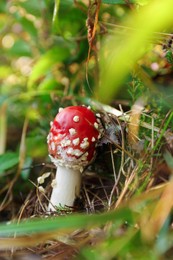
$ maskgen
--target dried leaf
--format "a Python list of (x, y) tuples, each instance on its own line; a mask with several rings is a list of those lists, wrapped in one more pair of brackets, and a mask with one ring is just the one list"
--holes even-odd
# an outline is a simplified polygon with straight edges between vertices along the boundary
[(119, 145), (120, 145), (120, 142), (118, 137), (120, 136), (120, 126), (113, 124), (109, 125), (108, 124), (107, 130), (106, 128), (105, 133), (99, 144), (100, 145), (113, 143)]
[(131, 113), (130, 116), (130, 120), (128, 128), (128, 141), (129, 143), (132, 147), (137, 145), (139, 139), (138, 138), (140, 124), (140, 120), (141, 114), (144, 108), (144, 101), (142, 99), (138, 99), (132, 107)]
[(0, 154), (3, 154), (5, 151), (6, 143), (7, 127), (7, 105), (5, 102), (0, 108)]
[(89, 6), (88, 13), (88, 17), (86, 23), (86, 24), (88, 31), (88, 43), (89, 41), (90, 50), (91, 50), (93, 46), (93, 42), (95, 37), (97, 27), (98, 19), (99, 12), (100, 8), (101, 1), (99, 0), (91, 0)]
[(162, 194), (160, 199), (156, 205), (156, 206), (154, 209), (152, 214), (147, 223), (141, 227), (143, 238), (148, 241), (153, 241), (156, 237), (158, 233), (161, 229), (162, 227), (169, 215), (173, 206), (173, 179), (172, 177), (170, 181), (168, 184), (165, 188)]

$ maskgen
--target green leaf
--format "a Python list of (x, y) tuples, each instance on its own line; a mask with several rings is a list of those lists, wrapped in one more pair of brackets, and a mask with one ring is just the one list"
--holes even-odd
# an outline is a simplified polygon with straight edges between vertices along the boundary
[(31, 157), (27, 157), (25, 160), (22, 171), (21, 172), (21, 177), (25, 180), (27, 180), (28, 179), (31, 168), (31, 166), (33, 161)]
[[(125, 255), (128, 249), (131, 253), (131, 257), (133, 248), (137, 250), (137, 248), (139, 248), (141, 244), (139, 232), (138, 230), (133, 228), (129, 228), (125, 234), (121, 236), (122, 235), (117, 236), (115, 235), (106, 239), (102, 242), (94, 247), (91, 254), (91, 252), (90, 247), (84, 247), (81, 252), (79, 256), (79, 259), (88, 259), (86, 260), (94, 259), (98, 259), (102, 260), (109, 259), (126, 259)], [(115, 257), (119, 255), (123, 256), (125, 257), (115, 258)]]
[(23, 40), (17, 40), (12, 47), (8, 50), (8, 54), (18, 56), (31, 56), (31, 48), (30, 44)]
[(171, 51), (167, 51), (166, 55), (165, 56), (168, 62), (168, 63), (173, 64), (173, 55)]
[[(58, 23), (58, 29), (57, 33), (63, 36), (63, 38), (72, 40), (71, 39), (71, 38), (76, 37), (82, 35), (82, 33), (85, 27), (87, 16), (77, 8), (76, 7), (74, 8), (73, 4), (68, 3), (68, 5), (66, 1), (61, 1), (60, 3), (58, 15), (58, 20), (56, 24)], [(54, 31), (55, 33), (55, 29), (54, 27)]]
[(55, 90), (58, 85), (59, 85), (55, 79), (51, 77), (50, 78), (48, 77), (49, 78), (44, 78), (46, 79), (42, 81), (38, 88), (40, 91), (43, 90), (53, 90), (53, 89)]
[(37, 30), (34, 25), (33, 22), (30, 21), (24, 17), (23, 16), (20, 20), (19, 19), (20, 23), (22, 26), (25, 32), (26, 30), (30, 35), (34, 37), (37, 36)]
[(42, 10), (46, 7), (44, 1), (40, 1), (30, 0), (29, 1), (25, 1), (21, 2), (20, 0), (20, 6), (21, 6), (29, 13), (30, 13), (35, 16), (41, 16), (42, 14)]
[(7, 77), (11, 74), (12, 74), (12, 68), (8, 66), (4, 66), (6, 65), (2, 66), (1, 65), (0, 72), (0, 76), (1, 80), (6, 78)]
[(7, 7), (7, 5), (5, 1), (1, 1), (0, 4), (0, 12), (2, 13), (6, 11)]
[(34, 158), (38, 158), (46, 156), (48, 152), (47, 151), (47, 145), (45, 140), (46, 140), (45, 136), (39, 135), (34, 135), (36, 136), (27, 137), (26, 139), (27, 155), (30, 157)]
[(43, 55), (38, 61), (33, 68), (33, 69), (28, 82), (28, 86), (29, 88), (32, 87), (34, 82), (45, 75), (50, 70), (53, 65), (63, 61), (70, 55), (69, 51), (66, 47), (62, 47), (58, 46), (53, 48)]
[(0, 13), (0, 33), (1, 32), (5, 29), (8, 17), (5, 13), (1, 13), (3, 14)]
[(43, 219), (38, 219), (20, 222), (20, 224), (0, 224), (0, 236), (4, 237), (15, 236), (13, 235), (18, 236), (29, 234), (36, 234), (48, 232), (56, 232), (69, 229), (69, 230), (73, 229), (88, 228), (93, 226), (97, 226), (102, 225), (108, 222), (108, 221), (112, 221), (118, 225), (119, 225), (125, 222), (125, 221), (131, 224), (133, 221), (133, 219), (131, 211), (127, 208), (122, 208), (124, 209), (118, 209), (114, 211), (107, 213), (91, 215), (70, 215), (66, 217), (58, 217)]
[(5, 173), (3, 172), (9, 169), (18, 164), (19, 161), (19, 157), (18, 153), (8, 152), (6, 153), (5, 153), (1, 155), (0, 156), (0, 174)]

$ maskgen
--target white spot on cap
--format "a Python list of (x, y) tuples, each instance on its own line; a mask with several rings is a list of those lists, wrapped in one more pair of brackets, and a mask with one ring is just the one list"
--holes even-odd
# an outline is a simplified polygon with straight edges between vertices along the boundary
[(53, 141), (51, 144), (51, 148), (54, 152), (55, 148), (55, 143)]
[(53, 136), (51, 132), (50, 132), (47, 137), (47, 138), (49, 141), (52, 140)]
[(68, 147), (67, 154), (70, 155), (74, 155), (74, 150), (71, 146), (69, 149)]
[(60, 113), (63, 109), (61, 106), (59, 109), (59, 111)]
[(81, 148), (84, 149), (88, 148), (89, 145), (88, 138), (84, 138), (81, 144), (80, 145)]
[(83, 152), (78, 149), (75, 149), (74, 151), (74, 155), (77, 157), (81, 156), (83, 153)]
[(92, 137), (91, 141), (94, 142), (96, 141), (95, 137)]
[(60, 139), (64, 138), (65, 134), (58, 134), (58, 138)]
[(97, 129), (98, 129), (99, 126), (97, 122), (94, 123), (94, 128)]
[(65, 139), (61, 141), (61, 146), (64, 147), (71, 145), (71, 140), (67, 139)]
[(54, 125), (53, 124), (52, 120), (50, 123), (50, 126)]
[(86, 166), (88, 163), (87, 157), (82, 157), (81, 160), (84, 164), (85, 163)]
[(52, 127), (52, 131), (55, 131), (56, 133), (57, 129), (55, 125), (54, 124)]
[(82, 161), (87, 161), (87, 158), (89, 154), (87, 151), (86, 154), (85, 152), (81, 158)]
[(74, 122), (79, 122), (80, 119), (79, 116), (74, 116), (73, 119)]
[(72, 141), (72, 142), (75, 146), (79, 145), (80, 141), (80, 140), (81, 139), (77, 138)]
[(70, 135), (72, 135), (72, 136), (76, 134), (76, 130), (74, 128), (70, 128), (69, 131)]

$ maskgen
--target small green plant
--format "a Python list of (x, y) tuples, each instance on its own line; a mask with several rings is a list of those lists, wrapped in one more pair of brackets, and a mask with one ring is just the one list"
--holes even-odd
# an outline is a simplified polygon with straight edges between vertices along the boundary
[(146, 96), (144, 97), (146, 98), (147, 93), (147, 89), (144, 85), (142, 81), (136, 76), (133, 76), (131, 83), (128, 84), (128, 92), (130, 96), (130, 101), (132, 106), (139, 98)]

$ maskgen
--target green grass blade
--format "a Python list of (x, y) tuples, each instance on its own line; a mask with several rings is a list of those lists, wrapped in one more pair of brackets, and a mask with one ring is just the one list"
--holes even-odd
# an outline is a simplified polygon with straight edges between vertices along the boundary
[(5, 151), (6, 144), (7, 128), (7, 114), (6, 116), (7, 104), (5, 103), (4, 102), (0, 108), (0, 154), (3, 154)]
[(117, 223), (122, 223), (126, 221), (128, 222), (132, 222), (133, 220), (132, 215), (130, 210), (126, 208), (122, 208), (124, 209), (118, 209), (118, 210), (107, 213), (91, 215), (72, 215), (64, 217), (58, 217), (42, 219), (39, 219), (23, 221), (19, 224), (15, 223), (11, 224), (0, 224), (0, 236), (3, 237), (7, 237), (12, 236), (15, 234), (17, 236), (23, 236), (21, 235), (40, 233), (61, 231), (63, 230), (67, 230), (82, 228), (88, 228), (92, 226), (98, 226), (106, 223), (109, 221), (113, 221)]
[(128, 74), (131, 70), (137, 61), (146, 51), (149, 46), (148, 45), (147, 40), (156, 32), (164, 30), (172, 25), (172, 20), (173, 0), (167, 0), (163, 1), (161, 0), (159, 1), (153, 1), (149, 4), (137, 12), (130, 13), (129, 17), (123, 25), (127, 27), (134, 28), (131, 30), (131, 34), (124, 34), (120, 37), (115, 34), (112, 38), (107, 39), (107, 41), (101, 49), (100, 59), (101, 75), (101, 83), (99, 89), (96, 89), (96, 97), (103, 102), (109, 102), (117, 93)]

